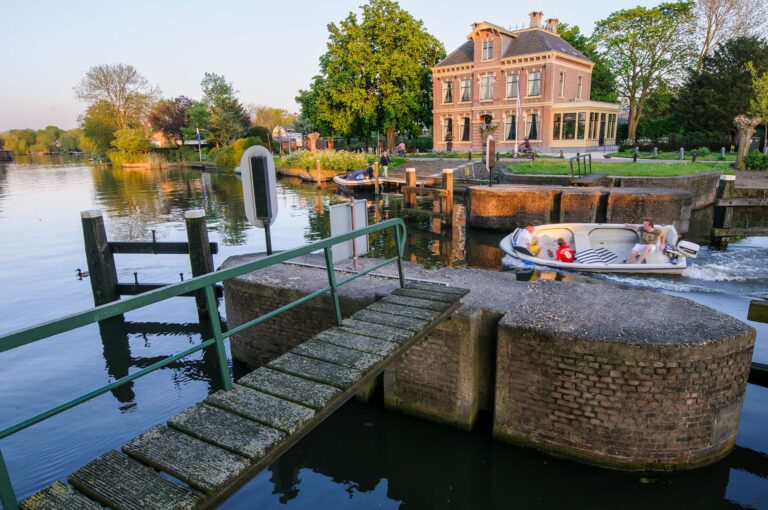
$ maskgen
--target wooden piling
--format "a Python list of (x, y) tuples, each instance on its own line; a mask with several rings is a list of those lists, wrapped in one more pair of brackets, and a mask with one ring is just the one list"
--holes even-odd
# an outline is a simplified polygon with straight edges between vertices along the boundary
[[(190, 260), (193, 277), (213, 272), (214, 268), (205, 218), (205, 211), (201, 209), (185, 211), (184, 216), (186, 225)], [(207, 313), (207, 308), (204, 290), (201, 289), (195, 294), (198, 313), (202, 316)]]
[(320, 187), (323, 181), (321, 163), (319, 159), (317, 160), (316, 161), (316, 170), (315, 181), (317, 186)]
[(404, 196), (404, 203), (406, 208), (416, 208), (416, 195), (413, 193), (407, 190), (407, 188), (416, 186), (416, 168), (407, 168), (406, 171), (405, 181), (406, 189)]
[(446, 191), (446, 195), (441, 197), (441, 206), (440, 211), (443, 216), (443, 222), (448, 225), (452, 225), (453, 209), (453, 177), (454, 169), (444, 169), (442, 172), (442, 189)]
[(729, 237), (718, 237), (716, 234), (719, 229), (727, 229), (731, 227), (733, 214), (733, 207), (717, 205), (720, 200), (726, 200), (731, 198), (734, 192), (735, 176), (731, 175), (721, 175), (715, 201), (714, 222), (711, 238), (711, 245), (720, 248), (727, 248), (729, 241)]
[(381, 190), (380, 191), (379, 170), (379, 164), (378, 162), (374, 162), (372, 166), (373, 170), (374, 179), (375, 191), (374, 189), (375, 194), (379, 194)]
[(97, 210), (81, 211), (81, 217), (88, 270), (90, 274), (90, 281), (93, 293), (94, 304), (98, 306), (118, 300), (119, 296), (117, 289), (117, 273), (113, 254), (110, 248), (101, 211)]

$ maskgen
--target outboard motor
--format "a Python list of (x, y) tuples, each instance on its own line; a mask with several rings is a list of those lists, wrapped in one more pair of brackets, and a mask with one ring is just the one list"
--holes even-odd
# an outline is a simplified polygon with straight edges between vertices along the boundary
[(677, 243), (675, 247), (675, 251), (681, 255), (690, 258), (697, 258), (700, 248), (700, 246), (694, 243), (682, 240)]

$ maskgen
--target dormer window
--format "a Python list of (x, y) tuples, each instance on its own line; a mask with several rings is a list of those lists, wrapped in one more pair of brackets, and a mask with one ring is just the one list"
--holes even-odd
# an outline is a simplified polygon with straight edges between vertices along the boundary
[(482, 60), (491, 60), (493, 57), (493, 40), (485, 40), (482, 44)]
[(453, 81), (447, 81), (443, 83), (443, 103), (453, 103), (452, 93), (452, 89)]

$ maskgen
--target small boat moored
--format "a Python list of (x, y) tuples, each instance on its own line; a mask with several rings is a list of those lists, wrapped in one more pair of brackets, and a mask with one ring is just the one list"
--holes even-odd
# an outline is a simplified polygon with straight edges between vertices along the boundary
[[(664, 234), (666, 245), (664, 249), (659, 247), (649, 254), (645, 262), (640, 264), (627, 262), (633, 246), (639, 242), (639, 225), (573, 223), (575, 224), (548, 224), (534, 227), (532, 237), (538, 249), (536, 255), (532, 255), (514, 245), (515, 236), (521, 231), (520, 227), (500, 241), (500, 246), (503, 251), (514, 258), (530, 264), (581, 272), (622, 273), (680, 274), (687, 268), (687, 258), (696, 258), (700, 246), (681, 239), (673, 225), (656, 225)], [(574, 249), (576, 260), (570, 263), (555, 260), (554, 255), (558, 247), (557, 240), (562, 237)]]
[(333, 181), (342, 192), (350, 192), (373, 193), (375, 186), (375, 182), (372, 174), (372, 170), (358, 170), (342, 175), (338, 175), (333, 178)]

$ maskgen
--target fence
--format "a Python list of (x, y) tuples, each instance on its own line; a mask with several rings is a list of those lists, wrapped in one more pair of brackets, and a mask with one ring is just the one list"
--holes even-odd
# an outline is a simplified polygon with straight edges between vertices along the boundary
[[(127, 312), (189, 293), (204, 291), (210, 327), (214, 337), (180, 353), (176, 354), (21, 422), (0, 431), (0, 440), (159, 369), (163, 368), (183, 358), (209, 347), (215, 348), (220, 375), (225, 389), (232, 389), (232, 382), (224, 347), (223, 340), (265, 321), (280, 313), (326, 293), (331, 294), (336, 323), (340, 325), (342, 318), (337, 288), (394, 261), (397, 265), (401, 288), (405, 283), (402, 263), (406, 237), (405, 223), (398, 217), (380, 223), (224, 270), (199, 276), (186, 281), (166, 286), (131, 298), (102, 305), (59, 319), (37, 325), (0, 337), (0, 353), (42, 340), (61, 333), (119, 316)], [(301, 298), (227, 331), (223, 331), (215, 290), (216, 284), (250, 272), (266, 268), (323, 249), (327, 269), (328, 285)], [(337, 282), (333, 268), (332, 246), (374, 232), (389, 229), (394, 229), (397, 255), (379, 262)], [(0, 500), (5, 510), (16, 510), (18, 505), (5, 462), (0, 450)]]

